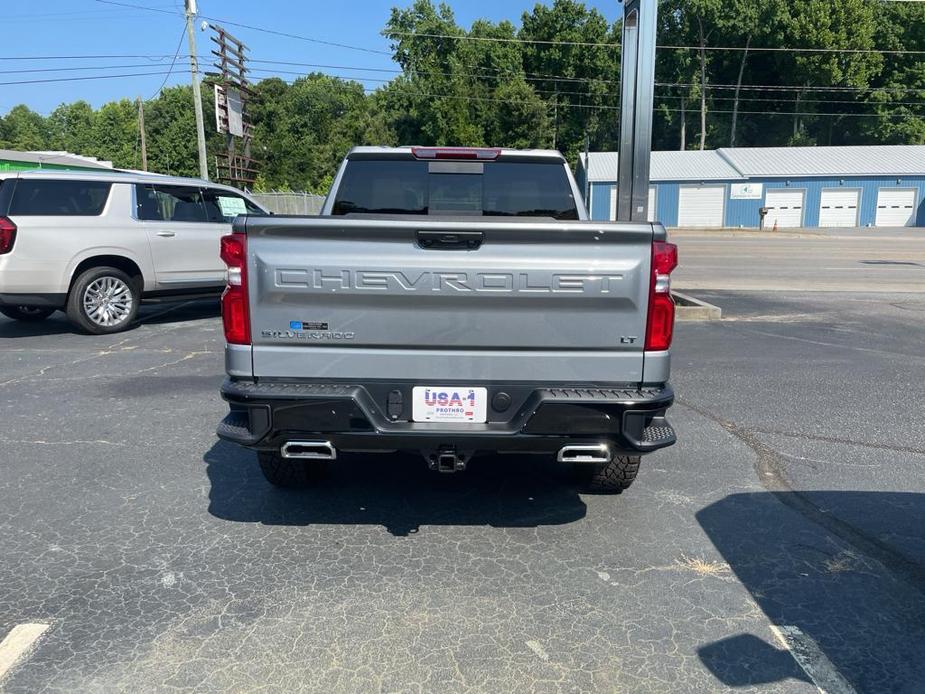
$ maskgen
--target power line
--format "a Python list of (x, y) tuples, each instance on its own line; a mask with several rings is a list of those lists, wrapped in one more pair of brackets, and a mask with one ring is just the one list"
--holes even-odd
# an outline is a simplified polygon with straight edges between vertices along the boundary
[[(770, 52), (805, 53), (846, 53), (908, 55), (925, 55), (925, 50), (858, 49), (842, 48), (794, 47), (753, 47), (715, 46), (658, 45), (658, 49), (687, 50)], [(548, 46), (569, 46), (619, 48), (619, 44), (614, 42), (597, 42), (533, 39), (442, 34), (401, 31), (396, 31), (389, 34), (411, 38), (425, 38), (525, 44), (534, 44)]]
[[(925, 101), (865, 101), (849, 100), (827, 99), (807, 99), (801, 98), (800, 103), (842, 104), (865, 105), (921, 105), (925, 106)], [(780, 98), (756, 97), (723, 97), (711, 96), (709, 100), (716, 101), (736, 101), (780, 103)], [(663, 95), (656, 95), (656, 98), (665, 99), (688, 99), (688, 96), (661, 94)]]
[(171, 54), (100, 54), (96, 55), (61, 55), (39, 56), (0, 56), (0, 60), (15, 61), (50, 60), (91, 59), (125, 59), (134, 58), (158, 59), (160, 60), (170, 58)]
[(174, 55), (171, 61), (170, 66), (160, 86), (151, 97), (152, 99), (157, 97), (168, 81), (172, 73), (181, 49), (185, 32), (185, 28), (181, 29), (180, 35)]
[[(705, 88), (712, 89), (757, 91), (758, 90), (811, 92), (815, 91), (852, 92), (862, 93), (880, 90), (920, 92), (924, 89), (900, 87), (868, 87), (793, 85), (714, 84), (708, 83)], [(620, 84), (618, 80), (587, 77), (573, 77), (552, 74), (511, 72), (503, 73), (498, 69), (499, 74), (473, 73), (441, 73), (421, 70), (419, 74), (438, 74), (497, 79), (506, 76), (523, 76), (526, 81), (552, 81), (582, 83)], [(26, 60), (132, 58), (145, 58), (153, 60), (162, 60), (174, 57), (169, 54), (99, 54), (94, 55), (26, 56), (0, 56), (0, 60)], [(307, 63), (291, 61), (253, 60), (254, 63), (273, 64), (373, 72), (386, 72), (400, 74), (405, 72), (398, 68), (379, 68)], [(656, 86), (671, 87), (701, 87), (701, 83), (663, 82), (656, 82)], [(202, 55), (201, 60), (208, 59)]]
[[(740, 89), (750, 91), (760, 90), (773, 91), (786, 91), (809, 92), (819, 91), (836, 92), (855, 92), (866, 93), (881, 90), (904, 92), (921, 92), (925, 93), (925, 89), (900, 87), (855, 87), (839, 86), (819, 87), (799, 85), (755, 85), (711, 84), (707, 83), (706, 88), (711, 89), (731, 90)], [(654, 86), (671, 87), (702, 87), (701, 83), (682, 83), (678, 82), (672, 83), (656, 82)]]
[(175, 16), (184, 16), (180, 12), (147, 6), (141, 6), (129, 3), (121, 2), (114, 0), (94, 0), (97, 2), (103, 4), (129, 8), (137, 10), (141, 10), (165, 14), (169, 14)]
[[(709, 83), (704, 86), (709, 90), (774, 91), (801, 92), (870, 93), (879, 91), (925, 93), (925, 89), (902, 87), (867, 87), (794, 85), (714, 84)], [(0, 61), (43, 60), (65, 60), (139, 58), (160, 61), (171, 58), (171, 69), (179, 57), (179, 50), (172, 54), (109, 54), (22, 56), (0, 56)], [(317, 68), (327, 70), (340, 70), (397, 74), (408, 74), (400, 68), (384, 68), (274, 60), (256, 60), (252, 63), (271, 65), (285, 65)], [(521, 73), (526, 81), (560, 81), (581, 84), (618, 84), (619, 80), (530, 73)], [(115, 65), (49, 68), (33, 68), (18, 70), (0, 71), (0, 74), (13, 74), (43, 72), (60, 72), (96, 69), (121, 69), (145, 66), (132, 64), (128, 65)], [(470, 77), (486, 79), (502, 79), (507, 74), (469, 73), (455, 73), (432, 71), (417, 71), (416, 74)], [(691, 82), (656, 82), (656, 86), (672, 88), (702, 88), (703, 84)], [(557, 89), (558, 94), (574, 95), (605, 96), (612, 93), (571, 92)], [(388, 81), (362, 77), (352, 77), (361, 81)], [(743, 97), (739, 100), (774, 100)], [(540, 94), (551, 91), (535, 90)], [(809, 103), (812, 99), (800, 99)], [(839, 103), (829, 100), (817, 100), (835, 103)], [(716, 96), (712, 99), (724, 99)], [(509, 75), (518, 76), (517, 72)]]
[(164, 71), (152, 72), (132, 73), (112, 75), (88, 76), (82, 76), (63, 78), (0, 82), (0, 86), (13, 85), (50, 83), (112, 79), (131, 77), (161, 75), (166, 74), (165, 70)]
[(125, 69), (143, 67), (150, 67), (150, 64), (123, 64), (121, 65), (93, 65), (77, 67), (59, 67), (37, 68), (14, 70), (0, 70), (0, 74), (21, 74), (36, 73), (59, 72), (64, 72), (96, 70)]
[[(925, 106), (925, 101), (871, 101), (816, 99), (801, 99), (799, 103), (844, 104), (864, 106), (873, 105), (920, 105)], [(541, 90), (533, 88), (534, 93), (550, 95), (600, 97), (616, 97), (620, 95), (616, 92), (607, 92), (596, 94), (587, 91)], [(330, 77), (343, 80), (359, 82), (367, 82), (390, 83), (392, 79), (386, 79), (370, 77), (322, 73)], [(711, 96), (710, 100), (721, 101), (730, 101), (763, 102), (780, 103), (780, 98), (742, 97), (721, 97)], [(255, 68), (251, 72), (264, 73), (269, 77), (280, 75), (307, 76), (304, 72)], [(309, 65), (313, 67), (321, 67), (329, 69), (343, 69), (348, 70), (361, 69), (332, 65)], [(662, 94), (655, 97), (659, 99), (684, 99), (689, 97), (677, 95)], [(298, 63), (289, 63), (285, 61), (267, 61), (253, 60), (255, 62), (300, 65)], [(450, 75), (451, 73), (423, 73)]]
[(615, 48), (620, 48), (619, 43), (610, 43), (575, 41), (566, 41), (496, 37), (486, 37), (466, 35), (455, 35), (400, 31), (392, 31), (387, 35), (405, 36), (409, 38), (424, 38), (481, 41), (488, 42), (530, 44), (561, 46), (600, 47)]
[[(846, 113), (795, 111), (758, 111), (738, 110), (739, 115), (792, 116), (817, 117), (862, 117), (885, 118), (908, 117), (908, 114)], [(70, 82), (161, 75), (170, 75), (169, 71), (133, 73), (34, 80), (8, 81), (0, 82), (0, 86), (13, 85)], [(531, 105), (535, 102), (507, 100), (490, 97), (482, 97), (431, 93), (412, 91), (402, 93), (406, 96), (415, 96), (472, 101), (525, 105)], [(620, 107), (603, 105), (577, 104), (566, 102), (557, 104), (563, 108), (573, 108), (596, 111), (600, 110), (611, 111), (619, 111)], [(692, 109), (661, 108), (666, 112), (692, 113)], [(731, 110), (710, 109), (709, 112), (715, 114), (733, 114)], [(875, 101), (859, 105), (877, 105)], [(364, 88), (365, 92), (376, 91), (370, 88)], [(262, 72), (273, 72), (266, 70), (258, 70)], [(372, 81), (390, 81), (388, 80), (368, 80)]]
[(280, 31), (258, 27), (242, 23), (202, 15), (200, 16), (204, 19), (222, 24), (283, 37), (324, 45), (359, 51), (369, 53), (386, 55), (391, 56), (392, 52), (382, 50), (374, 49), (318, 39)]
[[(392, 55), (391, 52), (325, 40), (256, 26), (205, 15), (198, 15), (203, 19), (225, 25), (243, 28), (272, 35), (324, 45), (375, 54)], [(94, 0), (100, 3), (180, 16), (177, 12), (150, 7), (126, 3), (115, 0)]]
[[(795, 116), (820, 117), (866, 117), (883, 118), (908, 117), (908, 114), (876, 114), (797, 112), (791, 111), (786, 112), (780, 111), (743, 111), (739, 110), (738, 114), (753, 115)], [(533, 102), (517, 101), (485, 97), (415, 92), (406, 92), (406, 95), (433, 98), (441, 98), (470, 101), (499, 102), (508, 104), (531, 105)], [(561, 107), (596, 110), (619, 111), (620, 107), (600, 105), (590, 105), (566, 103), (558, 105)], [(663, 109), (669, 112), (692, 113), (692, 109)], [(710, 113), (732, 114), (731, 110), (711, 110)]]
[[(794, 53), (824, 53), (902, 55), (925, 55), (925, 50), (887, 49), (862, 49), (840, 48), (794, 47), (762, 47), (704, 46), (702, 50), (709, 51), (753, 52)], [(663, 49), (686, 50), (701, 50), (701, 46), (667, 45), (660, 45), (656, 48)]]

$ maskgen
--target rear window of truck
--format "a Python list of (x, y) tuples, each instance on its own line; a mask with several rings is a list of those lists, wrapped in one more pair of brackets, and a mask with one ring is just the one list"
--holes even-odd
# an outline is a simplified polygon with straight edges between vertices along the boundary
[(99, 181), (80, 181), (19, 179), (14, 189), (8, 215), (14, 216), (97, 216), (101, 214), (108, 199), (112, 183)]
[(359, 159), (348, 161), (336, 195), (332, 211), (333, 215), (372, 214), (447, 215), (550, 217), (562, 220), (578, 220), (578, 211), (564, 165), (560, 162), (475, 162)]

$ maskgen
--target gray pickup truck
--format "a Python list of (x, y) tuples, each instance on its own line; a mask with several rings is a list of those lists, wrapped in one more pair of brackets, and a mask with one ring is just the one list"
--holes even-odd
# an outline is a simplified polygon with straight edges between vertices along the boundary
[(674, 398), (668, 383), (674, 308), (668, 283), (678, 255), (661, 224), (590, 222), (565, 158), (559, 152), (477, 148), (357, 147), (346, 156), (319, 217), (239, 216), (220, 246), (229, 277), (223, 300), (227, 378), (220, 392), (231, 408), (217, 430), (220, 438), (256, 450), (264, 476), (276, 486), (305, 485), (342, 452), (420, 451), (431, 470), (462, 471), (475, 453), (542, 454), (575, 468), (588, 491), (620, 492), (634, 481), (642, 454), (674, 444), (676, 436), (665, 415)]

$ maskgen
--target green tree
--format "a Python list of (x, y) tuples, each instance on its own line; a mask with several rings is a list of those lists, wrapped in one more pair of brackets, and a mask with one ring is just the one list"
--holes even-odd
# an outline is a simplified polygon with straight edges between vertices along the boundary
[(97, 143), (95, 136), (95, 119), (96, 115), (90, 104), (81, 100), (68, 104), (61, 104), (47, 117), (47, 126), (49, 133), (51, 147), (56, 150), (68, 151), (93, 156)]
[(518, 38), (523, 39), (523, 61), (525, 76), (550, 106), (554, 145), (574, 160), (583, 146), (585, 135), (589, 136), (592, 148), (613, 148), (617, 144), (619, 129), (617, 109), (619, 102), (620, 26), (611, 27), (600, 13), (575, 0), (555, 0), (551, 6), (536, 4), (531, 12), (523, 15)]
[(250, 111), (254, 120), (254, 156), (263, 160), (266, 184), (274, 188), (288, 186), (296, 190), (320, 190), (351, 146), (364, 143), (369, 123), (366, 117), (367, 99), (362, 85), (319, 73), (314, 73), (288, 84), (280, 80), (266, 80), (257, 86), (257, 97)]
[(51, 148), (50, 136), (45, 118), (24, 105), (19, 105), (12, 108), (4, 119), (3, 147), (19, 150), (46, 150)]
[(140, 168), (141, 164), (139, 149), (139, 135), (136, 103), (127, 99), (105, 104), (97, 111), (93, 120), (92, 136), (94, 143), (89, 149), (94, 156), (112, 161), (116, 167), (133, 168)]
[(486, 133), (488, 142), (496, 146), (515, 148), (548, 148), (552, 146), (552, 132), (547, 105), (521, 77), (504, 82), (493, 93), (492, 107), (486, 120)]
[(150, 171), (186, 176), (199, 176), (195, 118), (191, 103), (191, 86), (176, 86), (162, 89), (157, 98), (146, 102), (145, 120), (149, 167)]
[(478, 88), (477, 65), (468, 63), (476, 49), (464, 46), (466, 33), (456, 23), (452, 10), (443, 2), (436, 8), (430, 0), (417, 0), (407, 9), (394, 8), (382, 34), (392, 42), (393, 56), (405, 73), (396, 81), (399, 99), (404, 105), (411, 106), (406, 113), (414, 118), (395, 126), (397, 130), (416, 134), (415, 143), (428, 145), (485, 145), (484, 132), (479, 121), (478, 99), (486, 98)]

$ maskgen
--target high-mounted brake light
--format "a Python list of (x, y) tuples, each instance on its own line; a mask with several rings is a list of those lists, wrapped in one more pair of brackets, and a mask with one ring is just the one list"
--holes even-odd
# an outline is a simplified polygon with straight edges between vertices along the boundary
[(0, 254), (6, 254), (11, 251), (16, 237), (17, 227), (9, 218), (0, 216)]
[(246, 237), (245, 233), (232, 233), (221, 238), (220, 255), (227, 267), (227, 285), (221, 298), (223, 325), (226, 341), (230, 344), (246, 345), (251, 343), (248, 299)]
[(656, 240), (652, 245), (652, 257), (649, 302), (645, 346), (645, 350), (656, 351), (666, 350), (671, 346), (675, 313), (675, 306), (670, 291), (670, 274), (678, 265), (678, 250), (675, 244)]
[(446, 147), (412, 147), (412, 154), (416, 159), (431, 160), (437, 159), (440, 160), (494, 160), (498, 158), (501, 152), (501, 148), (468, 148)]

